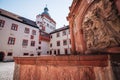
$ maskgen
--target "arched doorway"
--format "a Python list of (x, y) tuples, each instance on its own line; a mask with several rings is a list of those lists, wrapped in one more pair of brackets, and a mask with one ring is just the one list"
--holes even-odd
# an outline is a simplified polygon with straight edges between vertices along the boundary
[(4, 57), (4, 52), (0, 52), (0, 61), (3, 61)]

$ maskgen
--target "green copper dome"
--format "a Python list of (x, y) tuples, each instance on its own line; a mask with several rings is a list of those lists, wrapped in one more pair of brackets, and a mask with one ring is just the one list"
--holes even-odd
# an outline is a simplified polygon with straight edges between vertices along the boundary
[(47, 7), (47, 5), (44, 9), (44, 12), (41, 14), (45, 14), (49, 16), (50, 16), (48, 12), (49, 11)]

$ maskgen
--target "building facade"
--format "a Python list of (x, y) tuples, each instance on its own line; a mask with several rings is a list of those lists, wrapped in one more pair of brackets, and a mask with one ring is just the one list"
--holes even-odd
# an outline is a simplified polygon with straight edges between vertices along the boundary
[(50, 45), (49, 43), (50, 50), (49, 54), (52, 55), (59, 55), (66, 54), (64, 55), (70, 54), (71, 46), (70, 34), (69, 30), (69, 26), (64, 26), (64, 27), (57, 29), (50, 33)]
[(0, 54), (1, 60), (5, 61), (12, 60), (13, 60), (14, 55), (15, 56), (36, 56), (37, 54), (36, 50), (38, 46), (39, 38), (38, 40), (39, 34), (39, 29), (35, 23), (35, 22), (32, 21), (17, 15), (4, 10), (0, 9)]
[[(49, 55), (55, 55), (70, 54), (71, 44), (70, 46), (70, 41), (69, 26), (65, 26), (59, 29), (55, 29), (56, 27), (56, 23), (50, 16), (48, 12), (47, 6), (46, 8), (45, 6), (44, 11), (42, 14), (37, 15), (36, 20), (36, 22), (30, 20), (20, 16), (4, 10), (2, 9), (0, 9), (0, 45), (0, 61), (8, 61), (13, 60), (13, 57), (18, 56), (26, 57), (28, 56), (32, 56)], [(50, 37), (53, 36), (53, 38)]]

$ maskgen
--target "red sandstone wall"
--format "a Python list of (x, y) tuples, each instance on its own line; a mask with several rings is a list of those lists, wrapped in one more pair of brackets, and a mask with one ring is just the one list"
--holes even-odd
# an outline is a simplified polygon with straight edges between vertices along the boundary
[(15, 67), (14, 80), (113, 80), (113, 77), (111, 68), (108, 63), (108, 56), (106, 55), (94, 55), (92, 56), (53, 56), (41, 57), (37, 57), (17, 58), (19, 57), (15, 58), (16, 67), (15, 65)]
[(116, 5), (118, 9), (119, 13), (120, 16), (120, 0), (114, 0), (116, 1)]

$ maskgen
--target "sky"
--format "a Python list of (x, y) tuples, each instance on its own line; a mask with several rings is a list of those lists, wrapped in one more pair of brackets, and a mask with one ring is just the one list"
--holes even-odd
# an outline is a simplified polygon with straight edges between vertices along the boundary
[(46, 6), (46, 4), (49, 10), (49, 13), (52, 19), (53, 18), (56, 22), (56, 28), (59, 28), (65, 26), (63, 25), (67, 25), (69, 24), (66, 18), (67, 17), (69, 12), (69, 8), (71, 5), (73, 0), (0, 0), (0, 8), (16, 14), (23, 17), (27, 18), (34, 21), (36, 20), (36, 15), (41, 14), (44, 10), (44, 9)]

